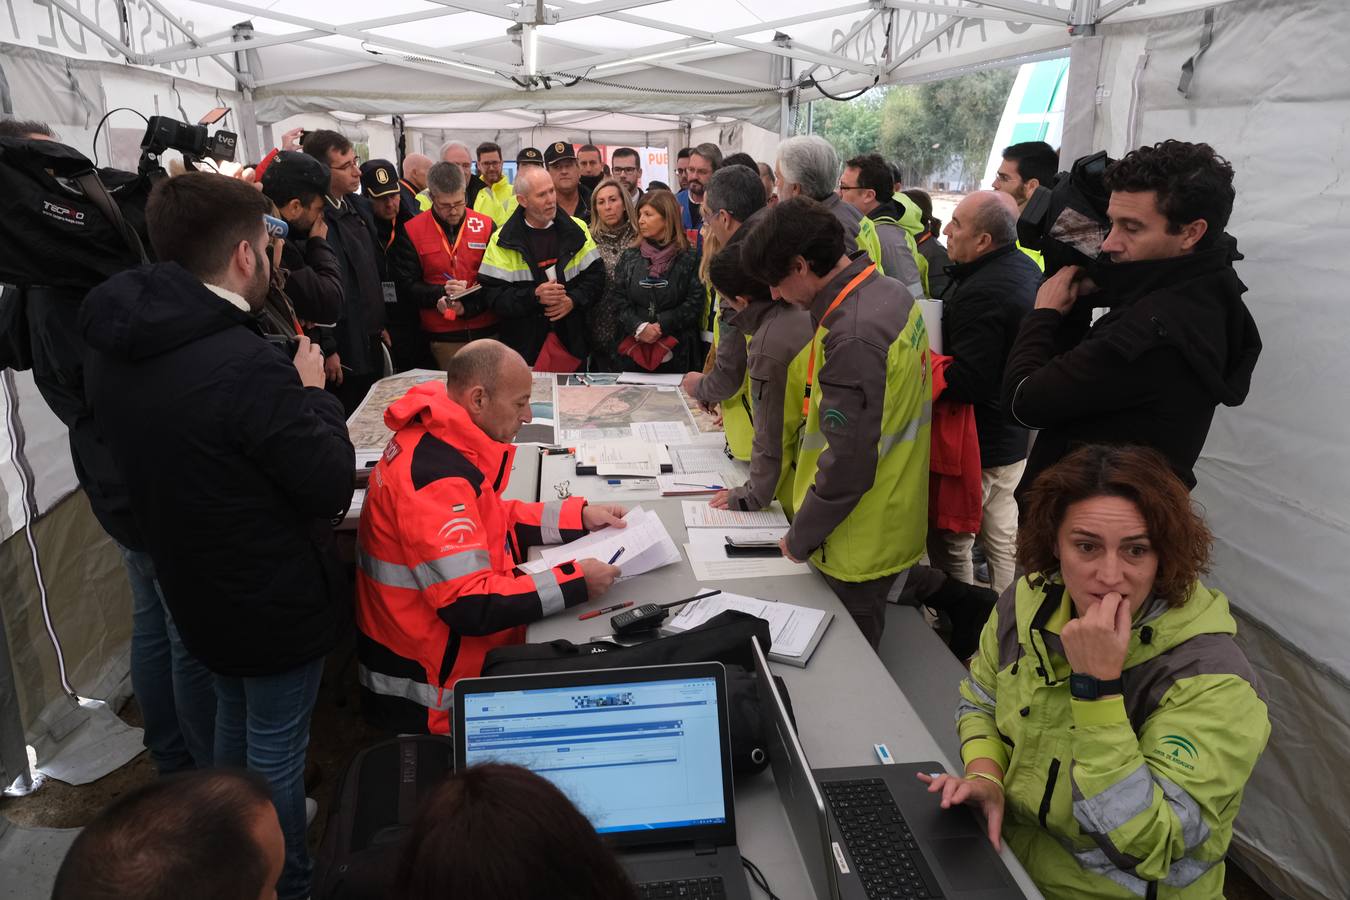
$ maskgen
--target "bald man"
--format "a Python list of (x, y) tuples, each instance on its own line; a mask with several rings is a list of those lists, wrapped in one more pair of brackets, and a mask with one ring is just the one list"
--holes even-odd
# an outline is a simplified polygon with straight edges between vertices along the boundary
[(424, 211), (430, 207), (430, 198), (426, 192), (428, 172), (434, 161), (428, 156), (418, 153), (412, 153), (404, 158), (402, 170), (403, 176), (400, 180), (400, 209), (414, 215), (419, 211)]
[(532, 575), (518, 571), (529, 546), (570, 541), (603, 527), (624, 527), (622, 506), (591, 505), (580, 496), (541, 504), (504, 499), (515, 449), (511, 442), (522, 425), (531, 421), (532, 372), (520, 354), (493, 339), (469, 342), (447, 363), (447, 381), (418, 384), (386, 410), (385, 423), (395, 433), (372, 472), (358, 530), (356, 619), (359, 630), (360, 679), (368, 710), (382, 726), (402, 733), (448, 733), (454, 682), (481, 674), (484, 656), (494, 647), (524, 643), (527, 624), (602, 596), (618, 575), (620, 569), (592, 557), (566, 562)]
[[(1025, 466), (1030, 433), (1004, 412), (1001, 402), (1003, 370), (1024, 316), (1033, 309), (1042, 273), (1016, 246), (1017, 203), (1008, 194), (981, 190), (967, 196), (957, 206), (945, 230), (952, 281), (944, 293), (942, 332), (944, 353), (952, 359), (944, 371), (946, 386), (939, 399), (970, 404), (974, 407), (982, 467), (982, 515), (979, 536), (989, 562), (993, 590), (1000, 592), (1012, 582), (1018, 510), (1012, 494)], [(971, 552), (975, 534), (940, 531), (928, 547), (935, 566), (965, 583), (973, 583)]]

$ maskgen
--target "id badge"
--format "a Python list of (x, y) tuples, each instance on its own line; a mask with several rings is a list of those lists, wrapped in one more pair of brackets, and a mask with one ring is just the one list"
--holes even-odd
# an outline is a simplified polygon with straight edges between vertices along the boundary
[(383, 298), (385, 304), (397, 304), (397, 299), (396, 289), (394, 282), (381, 282)]

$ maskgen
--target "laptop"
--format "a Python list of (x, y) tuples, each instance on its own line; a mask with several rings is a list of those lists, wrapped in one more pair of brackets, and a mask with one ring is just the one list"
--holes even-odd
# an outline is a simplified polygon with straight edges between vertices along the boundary
[(768, 724), (767, 743), (775, 780), (816, 896), (822, 900), (877, 900), (883, 898), (950, 898), (954, 900), (1020, 900), (1025, 897), (987, 839), (984, 829), (966, 806), (943, 810), (914, 773), (944, 771), (938, 762), (811, 769), (758, 641), (752, 638), (760, 702)]
[(484, 762), (512, 763), (530, 769), (558, 786), (612, 846), (643, 897), (677, 897), (701, 900), (751, 900), (736, 840), (726, 674), (720, 662), (464, 679), (455, 683), (454, 728), (456, 771)]

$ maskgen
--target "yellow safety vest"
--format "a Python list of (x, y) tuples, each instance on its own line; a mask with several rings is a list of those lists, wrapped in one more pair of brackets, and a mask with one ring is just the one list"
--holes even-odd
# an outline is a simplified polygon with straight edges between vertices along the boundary
[[(931, 387), (928, 376), (928, 340), (919, 303), (913, 303), (905, 325), (888, 349), (882, 423), (875, 480), (854, 508), (810, 557), (820, 571), (846, 582), (868, 581), (903, 571), (917, 562), (924, 552), (927, 525), (931, 416)], [(820, 457), (829, 444), (820, 422), (820, 390), (812, 390), (796, 459), (794, 509), (799, 511), (816, 477)], [(825, 367), (824, 343), (828, 319), (819, 326), (808, 349), (814, 347), (818, 373)], [(804, 388), (801, 398), (808, 399)]]
[[(754, 430), (747, 365), (746, 372), (742, 384), (732, 396), (720, 404), (727, 447), (732, 456), (745, 462), (751, 459)], [(714, 315), (712, 323), (713, 343), (713, 353), (715, 358), (717, 344), (720, 339), (720, 316)], [(745, 335), (748, 347), (750, 337)]]

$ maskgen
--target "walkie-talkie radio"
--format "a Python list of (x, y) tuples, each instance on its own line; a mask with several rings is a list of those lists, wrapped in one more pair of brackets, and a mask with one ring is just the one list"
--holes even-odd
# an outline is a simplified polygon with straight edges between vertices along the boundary
[(666, 620), (670, 608), (719, 594), (721, 590), (714, 590), (702, 594), (665, 604), (647, 603), (615, 615), (609, 620), (615, 634), (621, 636), (629, 636), (654, 629)]

